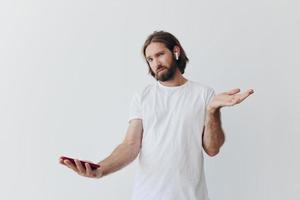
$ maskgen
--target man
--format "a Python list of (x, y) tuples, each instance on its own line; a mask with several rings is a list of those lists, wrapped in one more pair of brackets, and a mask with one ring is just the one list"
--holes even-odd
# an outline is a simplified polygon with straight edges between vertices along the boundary
[(214, 90), (209, 87), (187, 79), (183, 76), (188, 59), (180, 43), (171, 33), (159, 31), (150, 35), (145, 42), (143, 49), (143, 54), (148, 65), (150, 74), (158, 81), (154, 84), (148, 85), (143, 91), (134, 95), (130, 106), (129, 125), (125, 139), (112, 153), (109, 157), (98, 163), (101, 167), (92, 171), (90, 164), (81, 165), (80, 160), (75, 160), (76, 166), (67, 160), (60, 160), (61, 163), (72, 169), (79, 174), (86, 177), (99, 178), (121, 169), (135, 159), (139, 155), (139, 163), (132, 198), (134, 200), (208, 200), (208, 195), (203, 166), (203, 150), (210, 156), (216, 156), (224, 142), (225, 138), (221, 125), (220, 108), (227, 106), (232, 106), (241, 102), (253, 93), (252, 89), (240, 94), (240, 89), (235, 89), (215, 95)]

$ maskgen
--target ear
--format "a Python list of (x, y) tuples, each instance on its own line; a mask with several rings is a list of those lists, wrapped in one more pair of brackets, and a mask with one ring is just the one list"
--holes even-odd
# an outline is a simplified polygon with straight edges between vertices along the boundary
[(177, 53), (179, 57), (180, 53), (180, 49), (179, 46), (175, 45), (173, 49), (173, 54)]

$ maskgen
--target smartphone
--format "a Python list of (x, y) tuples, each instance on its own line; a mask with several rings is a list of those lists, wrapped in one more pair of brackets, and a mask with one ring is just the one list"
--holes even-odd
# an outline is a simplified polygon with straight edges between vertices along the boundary
[[(91, 167), (92, 170), (94, 170), (100, 167), (100, 165), (92, 163), (85, 161), (80, 160), (80, 161), (84, 168), (85, 168), (85, 163), (88, 163)], [(61, 156), (60, 159), (64, 160), (68, 160), (73, 164), (76, 166), (74, 158), (66, 157), (65, 156)]]

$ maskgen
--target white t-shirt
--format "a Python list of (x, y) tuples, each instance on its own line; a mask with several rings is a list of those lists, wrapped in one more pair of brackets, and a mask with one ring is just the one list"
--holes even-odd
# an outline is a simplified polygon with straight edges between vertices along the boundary
[(141, 92), (134, 95), (130, 104), (129, 121), (132, 119), (142, 119), (143, 127), (143, 135), (142, 144), (139, 156), (138, 169), (136, 174), (134, 187), (132, 196), (132, 200), (209, 200), (207, 190), (203, 164), (202, 135), (205, 121), (206, 107), (210, 100), (215, 94), (214, 90), (209, 87), (193, 81), (189, 80), (181, 86), (169, 87), (163, 85), (158, 81), (154, 84), (149, 85)]

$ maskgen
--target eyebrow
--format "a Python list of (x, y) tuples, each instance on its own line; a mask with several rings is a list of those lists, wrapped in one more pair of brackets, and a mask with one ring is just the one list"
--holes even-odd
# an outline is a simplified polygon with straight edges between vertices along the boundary
[[(161, 51), (160, 51), (154, 54), (156, 56), (159, 54), (164, 52), (164, 50), (163, 50)], [(152, 56), (148, 56), (148, 57), (145, 58), (148, 59)]]

